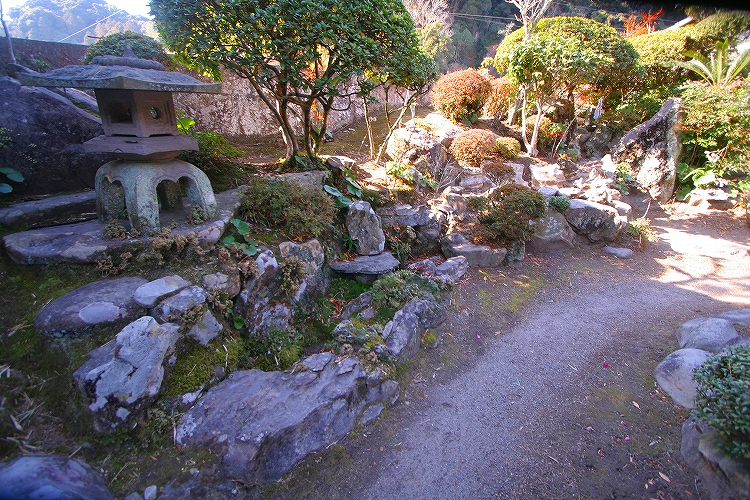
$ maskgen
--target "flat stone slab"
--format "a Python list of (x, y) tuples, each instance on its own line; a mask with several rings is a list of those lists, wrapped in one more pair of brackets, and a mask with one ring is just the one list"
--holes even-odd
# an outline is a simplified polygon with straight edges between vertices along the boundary
[(477, 245), (469, 242), (464, 236), (457, 233), (452, 233), (444, 238), (441, 243), (441, 248), (444, 255), (448, 258), (463, 256), (468, 263), (469, 267), (489, 268), (502, 266), (508, 251), (503, 248), (494, 249), (485, 245)]
[(58, 336), (78, 333), (97, 326), (131, 322), (146, 312), (134, 299), (135, 290), (148, 281), (138, 277), (127, 277), (118, 279), (106, 280), (90, 283), (68, 293), (44, 306), (35, 318), (34, 325), (37, 330), (47, 335)]
[[(177, 275), (172, 275), (145, 283), (136, 289), (134, 293), (134, 300), (143, 307), (152, 307), (161, 299), (189, 287), (191, 283)], [(173, 307), (166, 307), (171, 311)], [(189, 300), (188, 296), (185, 300)], [(205, 296), (202, 298), (205, 300)]]
[(398, 267), (400, 263), (390, 252), (386, 252), (373, 256), (360, 256), (351, 261), (335, 261), (331, 264), (331, 268), (336, 271), (346, 274), (381, 275), (392, 271)]
[[(108, 255), (126, 251), (134, 252), (149, 245), (150, 238), (129, 238), (121, 240), (102, 239), (105, 223), (96, 220), (72, 224), (37, 229), (6, 235), (3, 239), (6, 252), (13, 261), (19, 264), (48, 264), (61, 262), (78, 263), (94, 263), (103, 259)], [(185, 207), (168, 211), (162, 211), (160, 215), (162, 227), (168, 226), (175, 220), (178, 224), (171, 234), (188, 236), (195, 235), (199, 243), (204, 244), (214, 243), (220, 239), (229, 221), (234, 215), (247, 188), (242, 187), (216, 194), (217, 208), (216, 215), (210, 220), (196, 226), (189, 223), (189, 209)], [(129, 228), (127, 220), (122, 220), (123, 227)]]
[(51, 197), (39, 200), (19, 203), (0, 209), (0, 225), (7, 227), (19, 227), (47, 221), (53, 219), (86, 213), (96, 213), (96, 196), (94, 191), (69, 195)]

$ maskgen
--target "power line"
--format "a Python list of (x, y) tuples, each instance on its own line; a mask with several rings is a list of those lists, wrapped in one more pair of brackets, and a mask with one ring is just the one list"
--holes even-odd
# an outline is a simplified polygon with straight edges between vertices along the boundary
[(119, 10), (108, 16), (99, 20), (92, 24), (78, 31), (63, 38), (59, 40), (58, 39), (58, 43), (63, 41), (76, 35), (100, 23), (101, 22), (106, 20), (122, 12), (125, 12), (124, 9), (119, 9)]

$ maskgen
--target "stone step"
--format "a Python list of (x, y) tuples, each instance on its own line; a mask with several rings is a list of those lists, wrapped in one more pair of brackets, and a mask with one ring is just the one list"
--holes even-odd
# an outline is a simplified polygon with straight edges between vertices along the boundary
[(95, 191), (85, 192), (67, 195), (50, 197), (33, 201), (17, 203), (4, 208), (0, 208), (0, 225), (7, 227), (15, 227), (31, 225), (87, 213), (94, 213), (96, 210)]

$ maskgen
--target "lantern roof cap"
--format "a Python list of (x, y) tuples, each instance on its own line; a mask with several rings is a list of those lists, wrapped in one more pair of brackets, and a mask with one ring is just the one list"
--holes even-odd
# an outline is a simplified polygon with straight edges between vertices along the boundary
[(94, 64), (84, 65), (70, 65), (44, 73), (38, 73), (25, 68), (16, 72), (16, 78), (24, 85), (44, 87), (53, 87), (138, 90), (155, 91), (204, 93), (220, 93), (221, 83), (206, 83), (183, 73), (166, 71), (161, 63), (151, 60), (136, 58), (128, 45), (122, 57), (112, 56), (98, 56), (93, 59)]

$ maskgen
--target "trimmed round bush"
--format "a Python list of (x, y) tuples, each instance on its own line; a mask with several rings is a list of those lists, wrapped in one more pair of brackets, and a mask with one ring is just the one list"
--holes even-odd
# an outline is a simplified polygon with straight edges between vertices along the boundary
[(455, 122), (463, 122), (470, 123), (478, 118), (486, 100), (492, 91), (492, 86), (476, 69), (467, 69), (446, 74), (439, 78), (433, 86), (431, 95), (433, 104), (438, 112), (445, 117)]
[(741, 460), (750, 460), (750, 346), (746, 345), (731, 348), (710, 358), (694, 371), (694, 378), (697, 384), (697, 393), (695, 399), (696, 407), (694, 411), (696, 418), (706, 422), (724, 438), (720, 443), (723, 450), (733, 458)]
[(498, 137), (495, 142), (495, 150), (498, 156), (505, 159), (514, 159), (518, 157), (521, 149), (520, 142), (514, 138), (510, 137)]
[(88, 64), (97, 56), (107, 55), (116, 56), (122, 56), (126, 45), (130, 45), (135, 55), (140, 58), (158, 61), (168, 67), (173, 64), (172, 58), (166, 52), (162, 44), (153, 38), (131, 31), (126, 31), (122, 33), (115, 33), (102, 38), (88, 48), (85, 56), (83, 60), (83, 64)]
[(479, 220), (487, 229), (493, 235), (494, 239), (508, 243), (516, 241), (527, 241), (533, 233), (534, 229), (530, 221), (542, 217), (546, 214), (547, 206), (545, 197), (540, 193), (530, 188), (516, 183), (511, 183), (496, 189), (488, 199), (485, 208), (478, 213)]
[[(624, 90), (632, 87), (634, 74), (639, 73), (638, 53), (630, 42), (610, 26), (587, 18), (562, 16), (542, 19), (538, 22), (534, 35), (545, 36), (557, 36), (578, 41), (582, 45), (611, 59), (612, 63), (600, 68), (599, 76), (593, 85), (602, 94), (608, 96), (613, 93), (618, 92), (624, 95)], [(507, 69), (510, 55), (515, 46), (523, 40), (524, 28), (519, 28), (504, 38), (497, 50), (494, 60), (494, 65), (500, 73)]]
[(496, 151), (496, 138), (495, 134), (487, 130), (471, 129), (460, 133), (452, 142), (449, 148), (449, 153), (457, 160), (460, 165), (465, 166), (479, 168), (483, 160), (494, 155)]
[(515, 177), (516, 173), (514, 168), (507, 164), (500, 161), (489, 161), (482, 164), (483, 172), (494, 182), (499, 185), (503, 185), (512, 181)]
[(486, 116), (496, 118), (507, 114), (510, 105), (515, 96), (519, 86), (510, 79), (506, 77), (489, 79), (492, 89), (485, 102), (483, 109), (483, 115)]

